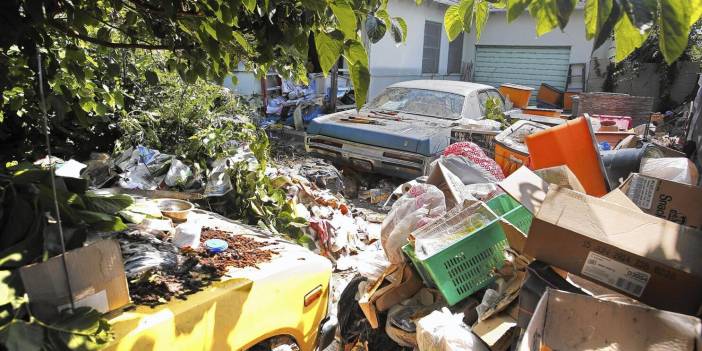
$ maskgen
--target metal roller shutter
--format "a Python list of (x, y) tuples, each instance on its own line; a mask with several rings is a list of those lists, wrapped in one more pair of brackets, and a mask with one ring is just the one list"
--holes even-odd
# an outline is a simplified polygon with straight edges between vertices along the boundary
[(510, 83), (528, 86), (535, 89), (530, 101), (532, 105), (535, 101), (536, 93), (541, 83), (545, 83), (565, 91), (570, 60), (570, 47), (538, 47), (516, 46), (476, 46), (475, 67), (473, 77), (473, 81), (497, 87), (504, 83)]

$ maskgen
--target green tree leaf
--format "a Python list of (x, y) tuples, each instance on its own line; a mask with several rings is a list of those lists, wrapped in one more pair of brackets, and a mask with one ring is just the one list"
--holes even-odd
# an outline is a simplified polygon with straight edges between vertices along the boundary
[(449, 41), (453, 41), (463, 30), (463, 19), (465, 14), (461, 12), (466, 9), (460, 5), (464, 2), (473, 1), (471, 0), (464, 0), (459, 4), (455, 4), (448, 7), (446, 11), (444, 16), (444, 20), (445, 30)]
[(620, 62), (630, 55), (634, 50), (640, 47), (645, 41), (649, 34), (649, 30), (643, 33), (631, 23), (629, 16), (621, 16), (614, 28), (615, 48), (615, 61)]
[(507, 19), (508, 23), (513, 21), (521, 15), (527, 8), (530, 4), (532, 0), (507, 0)]
[(382, 39), (386, 32), (386, 24), (379, 18), (370, 14), (365, 21), (365, 29), (369, 39), (371, 43), (376, 43)]
[(156, 85), (157, 85), (159, 81), (158, 76), (155, 71), (148, 70), (144, 72), (144, 74), (145, 78), (149, 84)]
[(314, 40), (315, 38), (315, 45), (319, 58), (320, 65), (323, 73), (326, 76), (331, 68), (336, 62), (341, 55), (343, 48), (343, 37), (342, 33), (338, 31), (333, 31), (335, 32), (327, 33), (321, 32), (315, 33)]
[[(394, 17), (392, 20), (392, 24), (391, 31), (392, 29), (393, 38), (396, 43), (405, 43), (408, 33), (408, 28), (406, 23), (404, 19), (400, 17)], [(400, 38), (400, 40), (397, 39)]]
[(692, 9), (690, 9), (690, 0), (660, 0), (660, 15), (658, 23), (660, 28), (660, 48), (666, 62), (669, 64), (673, 63), (686, 49), (691, 27), (690, 24), (690, 16)]
[(250, 13), (252, 13), (256, 7), (256, 0), (242, 0), (243, 3), (246, 10)]
[(254, 50), (253, 49), (243, 36), (242, 34), (234, 30), (233, 34), (234, 38), (238, 44), (242, 46), (246, 52), (251, 52)]
[(536, 20), (536, 32), (537, 36), (541, 36), (551, 31), (559, 25), (558, 16), (558, 10), (556, 4), (556, 0), (535, 0), (537, 1), (532, 1), (528, 8), (532, 17)]
[(556, 0), (558, 10), (557, 15), (560, 30), (562, 30), (566, 27), (570, 17), (572, 14), (575, 8), (577, 0)]
[(690, 18), (689, 20), (690, 26), (694, 25), (702, 16), (702, 0), (691, 0), (690, 7), (691, 11), (690, 14)]
[(450, 6), (445, 14), (445, 23), (447, 35), (451, 41), (459, 35), (461, 31), (470, 32), (473, 24), (475, 15), (474, 8), (475, 0), (462, 0), (457, 4)]
[(613, 4), (613, 0), (586, 0), (584, 12), (585, 20), (586, 38), (591, 41), (599, 32), (611, 13)]
[(476, 37), (476, 41), (479, 42), (480, 40), (481, 34), (488, 19), (490, 10), (489, 7), (488, 2), (484, 0), (477, 1), (475, 8), (475, 15)]
[(42, 350), (44, 338), (43, 329), (37, 325), (27, 323), (23, 321), (15, 320), (5, 327), (0, 333), (0, 341), (8, 351), (37, 351)]
[(348, 40), (344, 46), (344, 58), (349, 65), (351, 77), (354, 89), (356, 104), (357, 108), (359, 109), (365, 104), (370, 80), (370, 73), (368, 67), (368, 59), (366, 51), (362, 44), (355, 40)]
[(390, 27), (391, 25), (391, 19), (387, 11), (383, 9), (381, 9), (377, 11), (375, 15), (385, 23), (386, 27)]
[(346, 0), (333, 0), (333, 2), (329, 4), (330, 7), (339, 24), (339, 28), (343, 33), (346, 39), (352, 39), (357, 37), (357, 27), (356, 18), (353, 10), (349, 4)]
[(593, 45), (593, 49), (597, 49), (602, 45), (610, 38), (615, 26), (619, 19), (623, 14), (621, 9), (618, 3), (613, 3), (612, 9), (608, 17), (600, 29), (595, 38)]

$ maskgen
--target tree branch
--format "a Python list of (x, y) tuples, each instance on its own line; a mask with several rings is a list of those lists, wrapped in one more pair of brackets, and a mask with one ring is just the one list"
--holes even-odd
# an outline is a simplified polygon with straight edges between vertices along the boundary
[(117, 48), (137, 49), (154, 50), (167, 50), (182, 49), (185, 47), (178, 47), (171, 45), (152, 45), (136, 43), (120, 43), (107, 41), (82, 34), (66, 26), (58, 21), (49, 18), (48, 22), (52, 27), (71, 37), (75, 38), (98, 45), (106, 47)]
[[(139, 0), (127, 0), (137, 7), (140, 7), (148, 10), (148, 11), (162, 16), (166, 16), (166, 11), (163, 9), (158, 7)], [(177, 11), (175, 13), (176, 17), (203, 17), (203, 15), (201, 14), (189, 12)]]

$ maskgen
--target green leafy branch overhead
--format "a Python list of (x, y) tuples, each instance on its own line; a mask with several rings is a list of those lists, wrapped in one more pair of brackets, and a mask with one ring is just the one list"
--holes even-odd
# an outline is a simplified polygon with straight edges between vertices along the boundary
[[(587, 40), (594, 40), (594, 48), (598, 48), (613, 35), (616, 49), (615, 60), (620, 62), (644, 43), (655, 27), (659, 28), (660, 49), (666, 62), (670, 64), (677, 60), (685, 51), (692, 27), (702, 16), (702, 0), (585, 0), (584, 9), (586, 36)], [(536, 35), (541, 36), (557, 28), (564, 30), (577, 4), (578, 0), (462, 0), (457, 4), (451, 5), (445, 13), (445, 27), (449, 39), (453, 41), (462, 31), (469, 32), (474, 26), (478, 40), (492, 8), (506, 8), (507, 21), (512, 22), (527, 10), (536, 22)]]
[(144, 70), (135, 62), (133, 53), (158, 51), (168, 56), (167, 62), (159, 69), (178, 73), (185, 82), (192, 83), (199, 79), (220, 82), (241, 64), (261, 75), (273, 69), (286, 78), (305, 82), (310, 39), (312, 35), (325, 74), (340, 56), (348, 63), (357, 92), (356, 96), (359, 107), (363, 104), (369, 83), (368, 58), (360, 32), (365, 28), (372, 30), (371, 42), (375, 42), (387, 33), (397, 42), (404, 42), (408, 28), (402, 19), (391, 17), (387, 11), (387, 0), (246, 0), (238, 1), (216, 0), (107, 0), (85, 1), (55, 0), (7, 0), (0, 2), (3, 35), (0, 39), (0, 118), (37, 114), (37, 50), (42, 56), (50, 112), (61, 120), (65, 116), (73, 117), (87, 131), (105, 115), (122, 114), (136, 97), (130, 86), (130, 76), (143, 75), (151, 82), (158, 84), (158, 71)]

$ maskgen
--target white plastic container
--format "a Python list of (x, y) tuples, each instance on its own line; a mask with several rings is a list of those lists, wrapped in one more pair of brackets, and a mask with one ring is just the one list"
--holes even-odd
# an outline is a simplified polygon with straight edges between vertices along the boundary
[(196, 221), (188, 222), (180, 224), (176, 227), (175, 233), (173, 237), (173, 244), (180, 248), (190, 247), (191, 248), (198, 248), (200, 244), (200, 236), (202, 228), (202, 225)]

